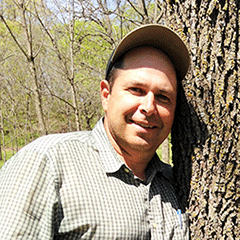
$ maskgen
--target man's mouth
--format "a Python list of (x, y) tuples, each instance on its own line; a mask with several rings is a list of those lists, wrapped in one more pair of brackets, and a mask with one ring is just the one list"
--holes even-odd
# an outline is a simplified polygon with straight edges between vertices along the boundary
[(154, 127), (155, 126), (145, 125), (147, 124), (142, 124), (138, 123), (138, 125), (142, 126), (141, 127), (153, 129)]
[(133, 123), (140, 126), (144, 128), (147, 128), (152, 129), (157, 127), (152, 125), (140, 123), (138, 122), (132, 121)]

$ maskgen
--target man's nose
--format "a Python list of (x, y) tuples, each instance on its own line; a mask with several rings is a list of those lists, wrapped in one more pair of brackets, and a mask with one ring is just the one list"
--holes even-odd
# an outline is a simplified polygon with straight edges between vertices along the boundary
[(141, 101), (141, 105), (139, 106), (141, 113), (142, 113), (148, 116), (153, 115), (151, 114), (155, 113), (156, 109), (155, 102), (155, 98), (153, 93), (149, 93), (147, 94), (143, 97), (142, 97)]

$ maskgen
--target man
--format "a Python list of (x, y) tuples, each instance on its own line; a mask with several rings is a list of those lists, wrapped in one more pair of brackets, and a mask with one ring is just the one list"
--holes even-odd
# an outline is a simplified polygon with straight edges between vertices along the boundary
[(51, 135), (45, 136), (34, 141), (20, 151), (2, 167), (0, 174), (0, 218), (1, 222), (0, 235), (1, 239), (126, 239), (188, 239), (188, 229), (186, 213), (179, 211), (179, 206), (171, 184), (171, 170), (169, 166), (161, 162), (155, 152), (158, 147), (169, 134), (173, 122), (176, 105), (178, 83), (185, 75), (189, 66), (189, 55), (186, 47), (180, 38), (168, 28), (158, 25), (145, 25), (129, 33), (120, 43), (110, 58), (106, 71), (106, 80), (100, 81), (101, 96), (105, 117), (98, 122), (93, 131)]

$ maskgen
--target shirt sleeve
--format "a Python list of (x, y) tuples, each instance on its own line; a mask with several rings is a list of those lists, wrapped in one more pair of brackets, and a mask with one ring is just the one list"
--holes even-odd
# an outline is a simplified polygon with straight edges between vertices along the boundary
[(57, 192), (55, 188), (55, 181), (56, 179), (53, 173), (54, 172), (49, 160), (47, 159), (46, 155), (29, 147), (25, 147), (12, 158), (6, 162), (0, 171), (0, 223), (1, 221), (0, 233), (1, 239), (7, 240), (22, 239), (34, 240), (41, 239), (47, 240), (52, 238), (54, 231), (54, 227), (58, 224), (53, 224), (54, 218), (54, 214), (58, 201)]

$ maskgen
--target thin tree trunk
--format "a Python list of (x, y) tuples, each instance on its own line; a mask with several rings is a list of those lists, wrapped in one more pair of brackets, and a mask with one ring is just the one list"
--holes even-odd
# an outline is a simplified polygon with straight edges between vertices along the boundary
[(31, 75), (34, 85), (33, 89), (35, 106), (36, 111), (38, 119), (39, 127), (39, 131), (41, 135), (46, 135), (47, 133), (46, 125), (44, 120), (42, 104), (41, 91), (37, 73), (37, 71), (35, 63), (35, 57), (33, 52), (33, 48), (32, 44), (33, 44), (32, 40), (31, 31), (31, 24), (28, 30), (28, 28), (26, 20), (26, 9), (24, 5), (20, 3), (20, 8), (21, 14), (22, 24), (24, 31), (26, 40), (27, 48), (27, 58)]
[(1, 108), (0, 110), (0, 125), (1, 123), (0, 127), (2, 139), (1, 143), (2, 141), (2, 146), (0, 146), (1, 154), (0, 153), (1, 159), (2, 161), (2, 150), (3, 152), (3, 159), (5, 164), (6, 158), (5, 142), (4, 127), (3, 116)]
[(162, 161), (166, 163), (169, 163), (169, 140), (167, 137), (164, 142), (161, 144), (162, 150)]
[(39, 127), (39, 131), (41, 135), (45, 135), (47, 134), (47, 130), (44, 118), (42, 103), (42, 100), (40, 87), (38, 81), (37, 73), (34, 60), (33, 58), (29, 63), (31, 74), (32, 78), (33, 76), (34, 84), (33, 92), (34, 94), (34, 99), (35, 107), (38, 119)]
[(70, 77), (70, 82), (71, 86), (73, 103), (74, 109), (75, 119), (76, 127), (77, 131), (80, 131), (80, 127), (79, 110), (78, 105), (76, 88), (75, 83), (74, 64), (74, 40), (75, 42), (74, 38), (75, 32), (74, 34), (75, 16), (74, 2), (73, 0), (69, 0), (68, 5), (69, 3), (69, 24), (70, 42)]
[(14, 148), (13, 146), (15, 153), (14, 151), (12, 155), (14, 155), (17, 151), (18, 153), (18, 139), (17, 124), (17, 115), (15, 111), (15, 109), (12, 111), (14, 111), (13, 115), (14, 119), (13, 137), (14, 145), (13, 144)]
[(24, 31), (25, 37), (25, 42), (27, 46), (27, 51), (23, 48), (13, 33), (10, 27), (6, 21), (2, 14), (0, 14), (0, 17), (8, 30), (12, 38), (15, 42), (28, 61), (30, 72), (33, 82), (33, 91), (35, 103), (35, 107), (38, 119), (39, 127), (39, 131), (41, 135), (43, 135), (47, 134), (47, 131), (43, 113), (41, 95), (40, 85), (38, 79), (36, 67), (35, 62), (35, 57), (33, 51), (33, 45), (32, 32), (31, 25), (28, 30), (28, 27), (26, 19), (26, 7), (23, 2), (15, 2), (16, 5), (21, 13), (21, 23)]

